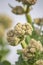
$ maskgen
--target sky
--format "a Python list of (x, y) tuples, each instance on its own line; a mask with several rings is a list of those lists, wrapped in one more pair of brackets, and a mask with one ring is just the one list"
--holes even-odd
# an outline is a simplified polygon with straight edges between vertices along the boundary
[[(13, 28), (15, 24), (19, 22), (24, 23), (26, 22), (25, 15), (16, 15), (11, 12), (11, 9), (8, 5), (9, 2), (13, 7), (14, 5), (14, 7), (18, 5), (22, 5), (20, 2), (20, 4), (14, 0), (0, 0), (0, 14), (3, 13), (8, 15), (12, 18), (13, 22), (12, 26)], [(32, 18), (33, 19), (38, 17), (42, 18), (40, 17), (43, 17), (43, 0), (38, 0), (37, 2), (33, 7), (32, 12), (31, 10), (30, 14)], [(21, 49), (21, 46), (19, 45), (15, 47), (13, 47), (9, 45), (8, 47), (10, 48), (11, 52), (7, 57), (7, 61), (8, 60), (12, 63), (13, 63), (18, 60), (18, 55), (16, 53), (18, 52), (15, 50), (20, 49)]]

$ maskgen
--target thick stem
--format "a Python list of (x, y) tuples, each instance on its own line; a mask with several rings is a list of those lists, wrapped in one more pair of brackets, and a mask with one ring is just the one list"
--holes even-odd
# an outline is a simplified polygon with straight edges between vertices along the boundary
[(30, 15), (28, 14), (30, 10), (30, 6), (27, 6), (26, 12), (25, 13), (26, 19), (28, 23), (32, 23), (32, 19)]
[(21, 43), (22, 47), (22, 48), (26, 48), (27, 46), (26, 42), (25, 41), (24, 39)]
[(30, 15), (29, 14), (25, 14), (27, 22), (30, 23), (32, 23), (32, 19)]

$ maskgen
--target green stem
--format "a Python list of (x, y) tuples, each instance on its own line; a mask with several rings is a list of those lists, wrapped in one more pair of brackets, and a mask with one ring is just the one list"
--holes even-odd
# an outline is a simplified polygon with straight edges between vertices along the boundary
[(1, 63), (2, 56), (0, 54), (0, 61)]
[(32, 23), (32, 19), (30, 15), (29, 14), (25, 14), (27, 22), (30, 23)]
[(40, 32), (39, 36), (40, 35), (41, 37), (42, 26), (41, 24), (40, 29), (39, 33)]
[(22, 47), (22, 48), (26, 48), (27, 46), (26, 42), (25, 41), (24, 39), (21, 43)]
[(28, 14), (30, 9), (30, 7), (29, 9), (30, 5), (28, 5), (25, 13), (26, 19), (28, 23), (32, 23), (32, 19), (30, 15)]

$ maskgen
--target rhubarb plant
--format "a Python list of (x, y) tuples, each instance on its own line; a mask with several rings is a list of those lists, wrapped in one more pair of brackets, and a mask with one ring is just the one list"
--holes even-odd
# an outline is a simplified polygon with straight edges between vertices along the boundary
[[(19, 49), (18, 48), (17, 53), (19, 56), (18, 61), (15, 62), (15, 65), (43, 65), (43, 29), (42, 31), (43, 25), (43, 18), (36, 18), (32, 20), (31, 15), (28, 13), (32, 10), (32, 6), (34, 6), (36, 4), (37, 0), (15, 0), (20, 3), (21, 1), (22, 5), (23, 6), (18, 6), (14, 7), (10, 4), (8, 4), (11, 9), (11, 12), (16, 15), (21, 15), (19, 16), (24, 15), (25, 15), (26, 19), (26, 23), (22, 24), (18, 22), (14, 27), (14, 28), (9, 30), (8, 32), (7, 30), (6, 37), (7, 43), (9, 43), (9, 45), (13, 46), (13, 47), (18, 45), (19, 43), (21, 45), (22, 49), (21, 50)], [(2, 39), (4, 32), (3, 34), (4, 29), (5, 29), (9, 28), (11, 24), (12, 21), (10, 21), (12, 20), (7, 17), (7, 19), (5, 15), (4, 18), (1, 14), (0, 19), (0, 25), (1, 23), (0, 27), (1, 25), (0, 30), (0, 35), (1, 33), (0, 38), (0, 44), (2, 44)], [(11, 65), (11, 63), (5, 60), (6, 61), (2, 61), (2, 58), (3, 54), (1, 51), (0, 56), (0, 65)], [(39, 27), (41, 28), (38, 28), (34, 26), (37, 25)], [(2, 51), (4, 52), (3, 49)], [(1, 29), (2, 27), (3, 29)], [(6, 52), (5, 53), (6, 55)]]
[[(42, 29), (43, 25), (43, 18), (37, 18), (33, 19), (33, 22), (31, 16), (29, 13), (32, 9), (32, 6), (36, 4), (37, 0), (15, 0), (18, 1), (20, 3), (21, 1), (22, 5), (23, 6), (18, 6), (14, 7), (10, 4), (8, 4), (12, 10), (10, 11), (14, 14), (19, 15), (23, 15), (24, 14), (26, 18), (27, 22), (23, 24), (22, 24), (18, 22), (15, 26), (13, 30), (9, 30), (7, 33), (7, 40), (11, 46), (18, 46), (16, 45), (21, 44), (22, 48), (22, 50), (17, 50), (17, 54), (19, 55), (18, 61), (14, 63), (16, 64), (14, 65), (43, 65), (43, 33)], [(34, 26), (34, 24), (41, 27), (40, 28), (40, 29)]]

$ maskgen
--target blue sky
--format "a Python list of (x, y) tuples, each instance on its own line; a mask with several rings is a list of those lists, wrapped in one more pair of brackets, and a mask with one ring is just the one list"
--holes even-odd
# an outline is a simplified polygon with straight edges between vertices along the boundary
[[(14, 0), (0, 0), (0, 14), (3, 13), (7, 14), (7, 15), (11, 16), (11, 17), (13, 21), (13, 26), (18, 22), (25, 23), (26, 21), (25, 17), (24, 16), (26, 15), (20, 15), (22, 16), (16, 15), (14, 15), (11, 11), (11, 9), (8, 5), (9, 2), (12, 6), (21, 5), (21, 2), (20, 4)], [(30, 13), (30, 14), (32, 18), (32, 19), (38, 17), (43, 17), (43, 0), (38, 0), (37, 2), (33, 7), (33, 9)], [(18, 58), (17, 53), (16, 55), (16, 50), (22, 47), (19, 45), (15, 47), (9, 46), (9, 47), (11, 51), (10, 57), (9, 55), (7, 59), (11, 62), (14, 63)]]

